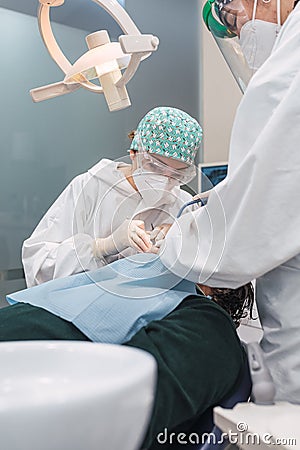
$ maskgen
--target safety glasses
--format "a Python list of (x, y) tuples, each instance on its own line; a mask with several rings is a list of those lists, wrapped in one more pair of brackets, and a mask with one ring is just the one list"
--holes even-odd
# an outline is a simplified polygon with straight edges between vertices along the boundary
[(148, 152), (139, 152), (136, 154), (139, 169), (143, 170), (144, 172), (153, 173), (177, 180), (178, 184), (186, 184), (194, 178), (196, 174), (196, 168), (192, 165), (188, 165), (183, 168), (175, 168), (163, 162), (158, 159), (153, 155)]

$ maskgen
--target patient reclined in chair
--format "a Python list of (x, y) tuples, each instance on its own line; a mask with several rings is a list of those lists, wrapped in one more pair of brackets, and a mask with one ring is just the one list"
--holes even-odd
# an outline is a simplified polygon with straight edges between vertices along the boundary
[(8, 296), (8, 300), (15, 305), (0, 310), (0, 340), (65, 339), (120, 343), (147, 351), (155, 357), (158, 367), (158, 378), (156, 396), (151, 420), (142, 448), (148, 449), (181, 448), (178, 439), (181, 433), (198, 433), (198, 423), (213, 406), (218, 405), (234, 391), (243, 371), (246, 356), (235, 330), (246, 309), (251, 309), (253, 301), (253, 288), (249, 285), (233, 290), (209, 288), (209, 296), (197, 294), (189, 282), (175, 278), (160, 262), (159, 258), (153, 255), (137, 255), (133, 258), (118, 261), (105, 268), (46, 283)]

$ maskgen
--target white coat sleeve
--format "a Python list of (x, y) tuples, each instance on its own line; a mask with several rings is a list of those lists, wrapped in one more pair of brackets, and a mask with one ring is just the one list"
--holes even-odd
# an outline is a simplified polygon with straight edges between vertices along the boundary
[(36, 228), (33, 233), (28, 239), (24, 241), (22, 249), (22, 259), (27, 285), (29, 287), (51, 280), (51, 279), (64, 277), (87, 270), (92, 270), (98, 267), (93, 255), (93, 244), (94, 238), (84, 232), (84, 225), (80, 225), (84, 220), (85, 213), (85, 208), (81, 200), (82, 209), (81, 214), (74, 214), (78, 207), (78, 199), (82, 190), (82, 175), (72, 181), (49, 209)]
[[(238, 123), (235, 132), (240, 134), (242, 120), (245, 130), (251, 126), (252, 115), (259, 115), (264, 97), (260, 92), (270, 99), (271, 106), (267, 117), (245, 155), (228, 175), (225, 181), (211, 192), (207, 205), (192, 213), (186, 214), (172, 226), (161, 249), (161, 260), (170, 270), (195, 282), (199, 281), (210, 286), (236, 288), (266, 273), (300, 253), (300, 215), (299, 211), (300, 183), (300, 59), (299, 51), (300, 34), (297, 30), (298, 36), (293, 45), (297, 50), (293, 53), (288, 51), (292, 40), (286, 40), (286, 44), (279, 48), (274, 56), (281, 64), (274, 65), (272, 74), (265, 70), (256, 80), (251, 92), (246, 93), (243, 102), (247, 102), (248, 107), (246, 115), (245, 104), (241, 105), (237, 115)], [(244, 135), (239, 137), (238, 143), (242, 145), (248, 138)], [(282, 72), (284, 76), (279, 77), (278, 72)]]

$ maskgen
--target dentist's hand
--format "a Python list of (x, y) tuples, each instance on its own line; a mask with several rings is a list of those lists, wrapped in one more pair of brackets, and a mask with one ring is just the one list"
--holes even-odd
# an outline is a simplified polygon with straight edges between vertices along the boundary
[(155, 227), (153, 231), (151, 232), (150, 233), (150, 239), (152, 243), (152, 247), (151, 252), (156, 254), (158, 253), (162, 243), (166, 236), (172, 224), (162, 224), (160, 225)]
[(119, 228), (106, 238), (97, 238), (94, 243), (93, 253), (95, 257), (99, 258), (120, 253), (127, 248), (131, 247), (140, 252), (150, 252), (152, 245), (149, 236), (145, 230), (145, 225), (143, 221), (126, 219)]
[(202, 199), (208, 198), (212, 190), (212, 189), (209, 190), (198, 194), (193, 197), (193, 200)]
[(152, 245), (150, 238), (145, 229), (144, 221), (140, 220), (130, 220), (128, 226), (128, 242), (130, 247), (134, 248), (140, 252), (146, 252), (150, 250)]

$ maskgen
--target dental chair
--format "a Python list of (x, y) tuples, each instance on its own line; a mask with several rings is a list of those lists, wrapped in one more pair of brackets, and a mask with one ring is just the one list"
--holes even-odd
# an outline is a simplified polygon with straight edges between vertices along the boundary
[[(254, 342), (248, 344), (242, 343), (247, 355), (237, 386), (233, 393), (222, 401), (219, 406), (226, 409), (232, 409), (236, 404), (246, 402), (250, 400), (258, 404), (274, 404), (275, 389), (271, 375), (265, 363), (262, 351), (258, 343)], [(231, 443), (226, 439), (222, 439), (222, 432), (213, 422), (213, 412), (211, 408), (204, 416), (206, 420), (201, 419), (201, 426), (199, 436), (204, 433), (209, 433), (206, 442), (200, 445), (196, 445), (188, 447), (191, 450), (223, 450)]]
[[(207, 436), (205, 443), (190, 445), (186, 448), (189, 450), (224, 450), (229, 443), (229, 441), (225, 439), (221, 443), (222, 432), (218, 427), (214, 425), (213, 418), (213, 408), (209, 408), (201, 417), (198, 422), (193, 426), (193, 430), (197, 430), (197, 436), (201, 437), (202, 435)], [(238, 403), (243, 402), (247, 402), (251, 395), (252, 385), (248, 361), (246, 357), (245, 360), (244, 365), (235, 389), (232, 393), (223, 400), (218, 406), (231, 409)], [(246, 346), (244, 343), (243, 346), (246, 350)]]
[[(242, 372), (238, 383), (234, 392), (230, 396), (226, 398), (221, 402), (219, 406), (229, 409), (233, 408), (237, 403), (246, 402), (249, 400), (251, 393), (252, 388), (252, 384), (248, 361), (246, 357)], [(216, 426), (212, 423), (211, 433), (207, 439), (206, 443), (194, 448), (196, 450), (223, 450), (229, 445), (229, 441), (226, 439), (222, 439), (222, 431)]]

